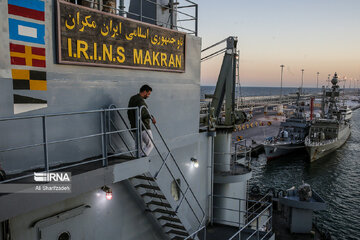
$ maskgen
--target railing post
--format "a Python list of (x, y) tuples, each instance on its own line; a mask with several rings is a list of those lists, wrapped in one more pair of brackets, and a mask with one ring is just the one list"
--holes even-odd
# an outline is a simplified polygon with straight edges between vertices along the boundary
[(205, 224), (204, 232), (203, 237), (204, 235), (204, 239), (202, 240), (206, 240), (206, 238), (207, 228)]
[(211, 172), (211, 205), (211, 225), (213, 225), (214, 219), (214, 136), (212, 136), (211, 139)]
[[(110, 106), (109, 109), (109, 113), (108, 111), (107, 115), (108, 113), (107, 118), (103, 119), (107, 122), (107, 130), (110, 131), (111, 131), (111, 116), (112, 118), (111, 114), (113, 112), (110, 110)], [(109, 146), (112, 146), (112, 140), (111, 136), (109, 136), (108, 141)]]
[(196, 3), (195, 8), (195, 36), (198, 36), (198, 6)]
[(140, 119), (139, 108), (136, 108), (135, 111), (135, 118), (136, 128), (135, 141), (135, 145), (137, 150), (136, 157), (139, 158), (140, 158), (141, 154), (141, 149), (140, 134), (140, 130), (141, 128), (140, 123)]
[(235, 144), (235, 164), (237, 161), (237, 150), (238, 142), (235, 142), (234, 146)]
[(256, 220), (256, 228), (257, 234), (256, 232), (257, 238), (259, 240), (259, 217), (257, 217)]
[(49, 172), (49, 167), (48, 154), (47, 139), (46, 122), (46, 116), (44, 116), (46, 115), (42, 116), (43, 135), (44, 149), (44, 167), (46, 172)]
[(125, 7), (124, 0), (120, 0), (120, 4), (119, 2), (120, 6), (119, 5), (120, 10), (120, 16), (124, 16), (123, 17), (125, 16), (125, 12), (124, 11)]
[(239, 201), (239, 230), (241, 227), (241, 199), (237, 200)]
[(101, 116), (101, 124), (102, 142), (102, 149), (103, 165), (104, 167), (108, 165), (107, 152), (106, 130), (106, 120), (105, 122), (106, 114), (106, 110), (104, 110), (100, 112)]
[(248, 167), (250, 170), (251, 166), (251, 156), (252, 148), (251, 150), (252, 146), (250, 146), (249, 158), (248, 163)]
[(142, 21), (142, 16), (143, 4), (143, 0), (139, 0), (140, 2), (140, 21)]
[(171, 18), (170, 21), (170, 29), (173, 29), (174, 23), (174, 8), (173, 10), (174, 6), (174, 2), (173, 0), (169, 0), (170, 10), (169, 8), (170, 18)]
[[(270, 213), (270, 222), (269, 220), (270, 224), (270, 229), (272, 229), (273, 224), (272, 226), (273, 218), (273, 207), (271, 202)], [(272, 202), (272, 197), (271, 200)]]

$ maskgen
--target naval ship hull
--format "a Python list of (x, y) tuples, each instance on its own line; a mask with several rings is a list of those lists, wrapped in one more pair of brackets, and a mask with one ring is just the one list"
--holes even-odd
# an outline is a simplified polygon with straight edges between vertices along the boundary
[(337, 140), (327, 143), (319, 145), (313, 144), (305, 143), (307, 152), (308, 152), (310, 161), (311, 162), (315, 161), (326, 156), (337, 149), (341, 147), (346, 141), (350, 135), (351, 131), (350, 132), (350, 127), (351, 126), (347, 125), (339, 132), (339, 136)]
[(266, 155), (268, 161), (273, 160), (278, 158), (289, 154), (294, 152), (299, 151), (304, 149), (304, 143), (302, 142), (303, 143), (291, 144), (264, 144), (265, 155)]
[[(0, 122), (1, 142), (0, 168), (7, 174), (7, 181), (16, 176), (45, 170), (45, 158), (51, 171), (71, 173), (71, 192), (63, 193), (43, 192), (17, 193), (16, 191), (0, 195), (0, 239), (11, 234), (11, 239), (25, 240), (46, 239), (85, 239), (89, 240), (110, 239), (128, 240), (135, 239), (160, 240), (173, 238), (179, 232), (164, 226), (173, 219), (188, 234), (198, 229), (198, 217), (201, 221), (208, 199), (208, 167), (211, 156), (211, 138), (205, 133), (199, 133), (199, 115), (201, 40), (198, 36), (186, 35), (184, 71), (148, 71), (142, 59), (140, 66), (125, 68), (114, 66), (114, 60), (111, 64), (91, 65), (74, 63), (61, 64), (56, 61), (58, 53), (55, 49), (62, 46), (55, 41), (55, 35), (64, 27), (56, 22), (59, 16), (55, 14), (57, 1), (34, 1), (46, 17), (43, 22), (8, 13), (9, 1), (0, 1), (0, 15), (1, 31), (0, 51), (2, 55), (0, 62), (0, 118), (9, 120)], [(115, 152), (121, 154), (130, 150), (134, 149), (135, 143), (119, 114), (127, 121), (126, 107), (131, 96), (137, 94), (143, 84), (149, 84), (153, 89), (151, 97), (146, 100), (150, 110), (158, 121), (158, 127), (181, 169), (182, 177), (177, 168), (174, 175), (181, 180), (182, 188), (188, 181), (189, 189), (197, 195), (189, 201), (198, 215), (193, 214), (185, 198), (181, 205), (172, 198), (170, 185), (174, 181), (166, 168), (162, 168), (156, 183), (151, 177), (158, 172), (163, 161), (154, 148), (149, 158), (125, 159), (106, 156)], [(60, 2), (69, 13), (83, 11), (79, 16), (89, 16), (99, 27), (111, 20), (115, 22), (119, 17), (73, 4)], [(145, 206), (155, 198), (151, 194), (155, 187), (157, 194), (155, 199), (168, 200), (167, 209), (176, 210), (175, 203), (183, 214), (169, 219), (164, 211), (155, 213), (159, 205)], [(110, 144), (102, 144), (102, 139), (98, 133), (110, 132), (106, 119), (113, 122), (122, 131), (121, 135), (112, 135), (111, 142), (115, 150), (110, 149)], [(95, 40), (100, 47), (100, 40), (109, 48), (123, 45), (117, 37), (112, 44), (100, 34), (94, 41), (82, 35), (75, 39), (90, 47)], [(24, 37), (14, 40), (11, 31), (20, 29), (13, 22), (21, 24), (39, 38), (37, 43), (33, 43), (34, 37)], [(29, 84), (30, 72), (37, 74), (35, 83), (41, 82), (43, 88), (31, 89), (15, 85), (15, 79)], [(146, 25), (150, 32), (161, 30), (164, 37), (177, 32), (152, 25)], [(131, 47), (125, 48), (128, 53), (140, 48), (145, 40), (140, 39), (140, 46), (133, 38)], [(26, 66), (14, 64), (13, 50), (26, 61)], [(112, 104), (121, 109), (110, 117), (105, 115), (105, 110)], [(41, 147), (24, 148), (27, 146), (46, 143), (45, 138), (53, 142), (49, 148)], [(199, 161), (200, 165), (197, 169), (188, 166), (192, 157)], [(162, 141), (153, 126), (154, 142)], [(153, 186), (149, 186), (149, 181), (135, 178), (140, 176), (152, 179)], [(25, 47), (34, 50), (33, 54), (21, 53)], [(43, 58), (41, 68), (31, 65)], [(146, 26), (139, 22), (131, 21), (132, 26)], [(82, 58), (91, 52), (83, 49)], [(108, 54), (114, 57), (116, 52), (109, 49)], [(35, 182), (35, 177), (28, 177), (26, 181)], [(161, 142), (160, 152), (167, 153)], [(15, 151), (9, 151), (13, 146), (22, 148)], [(75, 43), (72, 48), (75, 54), (77, 50)], [(122, 17), (123, 31), (126, 22)], [(85, 27), (84, 34), (92, 29)], [(104, 156), (102, 161), (96, 161), (100, 156)], [(8, 223), (6, 229), (2, 227), (4, 222)], [(78, 167), (67, 167), (76, 163)], [(103, 56), (98, 48), (98, 56)], [(88, 36), (97, 36), (92, 32)], [(173, 50), (167, 49), (168, 55)], [(169, 156), (167, 163), (172, 161)], [(15, 1), (20, 4), (25, 1)], [(26, 73), (21, 76), (16, 73)]]

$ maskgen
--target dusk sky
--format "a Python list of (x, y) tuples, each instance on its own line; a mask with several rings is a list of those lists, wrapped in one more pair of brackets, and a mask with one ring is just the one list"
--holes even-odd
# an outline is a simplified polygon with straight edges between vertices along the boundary
[[(327, 75), (336, 72), (347, 79), (346, 86), (360, 78), (360, 0), (228, 0), (224, 1), (206, 0), (197, 1), (199, 8), (199, 35), (202, 39), (202, 47), (204, 48), (229, 36), (237, 36), (240, 53), (240, 76), (242, 86), (280, 86), (280, 65), (284, 63), (283, 87), (298, 87), (301, 83), (301, 69), (304, 69), (304, 87), (316, 87), (316, 72), (320, 72), (319, 79), (319, 86), (326, 84)], [(221, 64), (223, 55), (202, 63), (201, 80), (201, 85), (215, 85)]]

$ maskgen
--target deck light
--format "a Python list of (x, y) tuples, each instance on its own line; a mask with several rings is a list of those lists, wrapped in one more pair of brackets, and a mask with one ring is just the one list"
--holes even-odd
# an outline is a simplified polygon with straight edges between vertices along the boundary
[(105, 192), (106, 196), (106, 198), (107, 200), (111, 200), (113, 196), (112, 193), (112, 189), (107, 186), (103, 186), (101, 189)]
[(199, 163), (197, 159), (193, 158), (191, 158), (192, 165), (196, 168), (200, 167), (199, 166)]

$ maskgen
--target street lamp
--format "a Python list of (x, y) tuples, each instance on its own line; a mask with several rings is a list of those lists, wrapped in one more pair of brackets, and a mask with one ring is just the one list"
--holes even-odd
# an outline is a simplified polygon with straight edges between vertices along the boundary
[(317, 91), (318, 89), (318, 84), (319, 76), (319, 72), (317, 72)]
[(282, 96), (282, 90), (283, 76), (283, 71), (284, 65), (280, 65), (281, 69), (281, 82), (280, 97), (280, 102), (281, 104)]
[(301, 84), (301, 88), (300, 93), (302, 96), (303, 88), (303, 81), (304, 69), (301, 69), (302, 73)]

